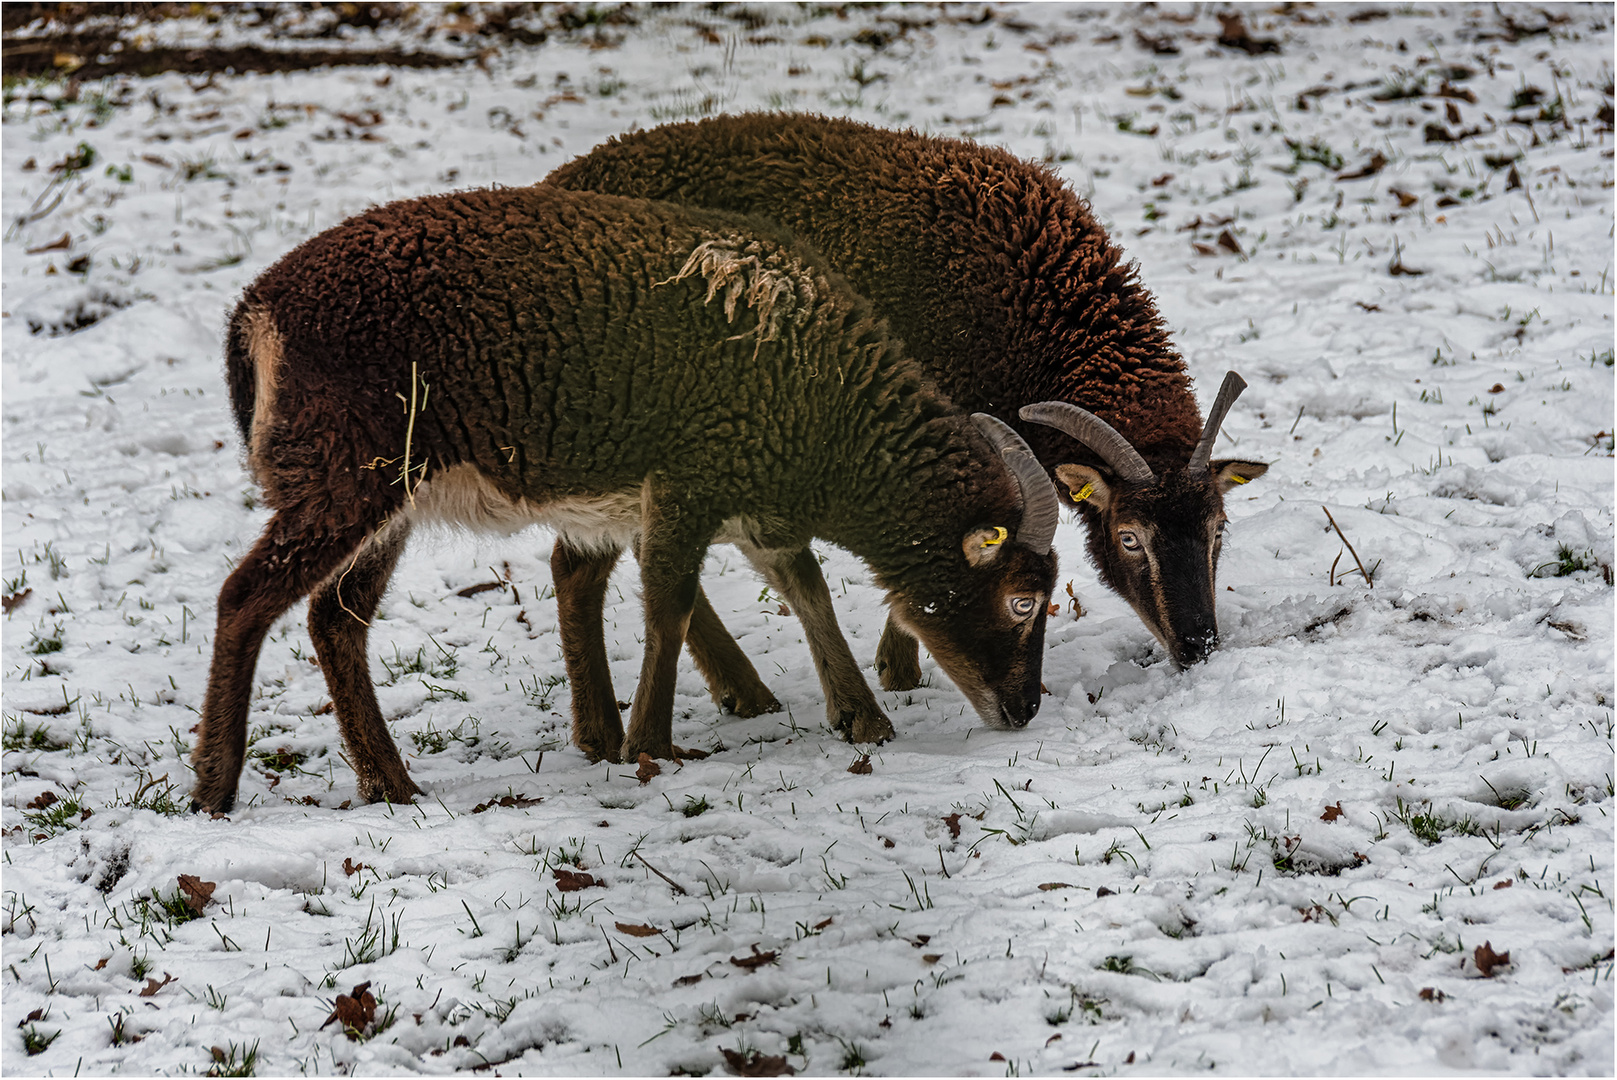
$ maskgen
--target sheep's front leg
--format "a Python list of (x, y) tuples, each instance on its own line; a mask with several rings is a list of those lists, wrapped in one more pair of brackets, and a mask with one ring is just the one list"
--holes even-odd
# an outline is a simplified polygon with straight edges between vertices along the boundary
[(816, 559), (808, 547), (796, 549), (763, 549), (743, 546), (743, 552), (786, 599), (801, 622), (825, 694), (828, 722), (852, 743), (884, 742), (895, 734), (890, 721), (882, 711), (852, 655), (836, 621), (830, 594)]
[(380, 711), (369, 669), (367, 645), (369, 627), (410, 532), (410, 524), (399, 516), (378, 531), (349, 561), (325, 579), (310, 598), (308, 627), (333, 705), (350, 762), (357, 776), (359, 795), (367, 801), (407, 802), (423, 792), (409, 777)]
[(642, 531), (638, 549), (645, 616), (646, 639), (641, 675), (633, 698), (628, 731), (622, 746), (622, 761), (633, 762), (642, 752), (654, 758), (672, 758), (672, 716), (677, 666), (699, 590), (699, 572), (713, 528), (704, 528), (665, 495), (658, 499), (648, 483), (642, 507)]
[(610, 575), (621, 549), (589, 550), (573, 546), (559, 538), (552, 551), (551, 566), (558, 607), (559, 634), (571, 690), (574, 743), (592, 760), (617, 760), (624, 729), (612, 685), (604, 639), (604, 597)]
[(876, 670), (883, 689), (889, 691), (911, 690), (919, 687), (922, 676), (919, 661), (919, 643), (913, 636), (897, 625), (889, 614), (876, 651)]
[(711, 606), (704, 592), (699, 588), (685, 641), (697, 668), (703, 675), (715, 703), (722, 709), (740, 717), (750, 717), (781, 711), (781, 704), (758, 676), (755, 669)]

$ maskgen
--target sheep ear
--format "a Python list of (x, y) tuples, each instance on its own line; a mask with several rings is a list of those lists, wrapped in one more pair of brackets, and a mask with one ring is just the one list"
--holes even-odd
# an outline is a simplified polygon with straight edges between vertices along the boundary
[(969, 564), (973, 566), (985, 565), (997, 559), (1010, 540), (1009, 530), (1002, 526), (994, 526), (974, 530), (966, 534), (962, 541), (962, 549)]
[(1211, 462), (1209, 467), (1218, 486), (1221, 494), (1227, 493), (1233, 488), (1247, 483), (1264, 475), (1270, 466), (1266, 463), (1234, 460), (1219, 460)]
[(1109, 485), (1100, 472), (1088, 466), (1073, 464), (1062, 464), (1055, 467), (1055, 473), (1074, 504), (1087, 502), (1103, 513), (1109, 506), (1111, 494)]

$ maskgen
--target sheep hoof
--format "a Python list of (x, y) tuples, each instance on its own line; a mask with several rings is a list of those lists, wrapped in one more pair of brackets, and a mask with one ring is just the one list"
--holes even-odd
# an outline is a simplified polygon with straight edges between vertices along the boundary
[(780, 712), (783, 707), (773, 694), (760, 685), (756, 692), (733, 692), (725, 694), (717, 703), (723, 711), (741, 718), (750, 718), (765, 714)]
[(360, 797), (369, 803), (386, 802), (396, 804), (411, 803), (416, 796), (424, 796), (425, 792), (406, 777), (390, 781), (365, 778), (361, 778), (358, 787)]
[(873, 710), (850, 708), (838, 710), (832, 725), (850, 743), (883, 743), (894, 737), (894, 730), (889, 719), (877, 707)]
[(232, 790), (222, 795), (211, 797), (206, 796), (199, 792), (193, 793), (189, 808), (190, 813), (208, 813), (212, 815), (219, 815), (228, 813), (233, 810), (236, 799), (236, 792)]
[(664, 742), (659, 745), (632, 743), (626, 740), (618, 758), (613, 759), (631, 763), (637, 762), (642, 754), (646, 755), (655, 760), (673, 760), (675, 755), (671, 742)]
[(876, 667), (880, 684), (884, 691), (904, 691), (916, 689), (921, 685), (922, 674), (917, 653), (912, 647), (907, 655), (887, 656), (878, 655)]

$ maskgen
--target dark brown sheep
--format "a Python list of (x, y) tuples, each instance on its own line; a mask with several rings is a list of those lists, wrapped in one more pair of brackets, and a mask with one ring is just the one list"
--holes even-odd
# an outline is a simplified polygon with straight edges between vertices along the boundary
[[(1066, 499), (1078, 505), (1088, 526), (1089, 548), (1105, 582), (1126, 598), (1179, 665), (1199, 661), (1215, 646), (1214, 577), (1224, 518), (1222, 493), (1263, 473), (1266, 464), (1191, 458), (1222, 416), (1202, 423), (1184, 366), (1148, 293), (1088, 208), (1052, 171), (997, 149), (824, 117), (775, 113), (725, 116), (622, 135), (554, 171), (547, 183), (768, 216), (817, 248), (871, 303), (945, 392), (963, 407), (990, 412), (1021, 430), (1051, 473), (1069, 464), (1075, 484), (1058, 475)], [(878, 669), (889, 690), (914, 686), (920, 675), (913, 642), (890, 625), (878, 650)], [(1019, 414), (1022, 407), (1050, 400), (1067, 403), (1102, 421), (1100, 428), (1059, 412), (1060, 430)], [(690, 639), (694, 655), (720, 647), (703, 633)]]
[[(219, 812), (232, 806), (243, 759), (253, 670), (266, 631), (289, 606), (311, 591), (309, 628), (363, 798), (405, 800), (418, 792), (387, 733), (367, 670), (366, 630), (415, 521), (509, 531), (539, 520), (558, 530), (557, 581), (577, 744), (596, 758), (670, 756), (675, 664), (699, 595), (698, 572), (710, 541), (735, 542), (798, 611), (825, 690), (830, 720), (858, 742), (885, 739), (892, 730), (841, 637), (809, 540), (820, 536), (867, 559), (899, 622), (926, 642), (989, 724), (1019, 728), (1037, 711), (1046, 604), (1054, 582), (1056, 497), (1024, 443), (998, 420), (954, 412), (851, 288), (769, 222), (542, 185), (417, 199), (376, 208), (306, 242), (250, 285), (229, 323), (226, 378), (251, 470), (275, 516), (223, 586), (209, 682), (194, 759), (196, 807)], [(629, 544), (640, 558), (647, 631), (644, 663), (626, 735), (608, 675), (600, 615), (608, 572)]]

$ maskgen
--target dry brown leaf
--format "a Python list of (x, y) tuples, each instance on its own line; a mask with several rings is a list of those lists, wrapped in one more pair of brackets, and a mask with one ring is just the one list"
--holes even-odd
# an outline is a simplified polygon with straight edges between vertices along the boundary
[(704, 978), (704, 974), (698, 973), (698, 974), (683, 976), (676, 979), (674, 983), (675, 987), (680, 987), (693, 985), (699, 982)]
[(346, 876), (351, 876), (358, 872), (367, 868), (365, 863), (354, 863), (349, 857), (345, 857), (342, 868)]
[(465, 599), (487, 591), (505, 588), (505, 582), (496, 580), (488, 582), (480, 583), (465, 587), (456, 591), (456, 595)]
[(688, 760), (701, 760), (709, 757), (711, 753), (699, 749), (678, 747), (674, 747), (676, 758)]
[(110, 956), (105, 958), (101, 958), (92, 969), (98, 971), (104, 969), (110, 961)]
[(1421, 1000), (1439, 1002), (1446, 1000), (1447, 995), (1443, 991), (1430, 987), (1425, 987), (1419, 991), (1418, 996)]
[(1243, 251), (1238, 241), (1229, 229), (1222, 230), (1217, 238), (1218, 246), (1233, 254), (1241, 255)]
[(622, 922), (615, 922), (615, 926), (618, 931), (635, 937), (650, 937), (659, 935), (661, 931), (649, 925), (639, 924), (630, 924)]
[(1388, 164), (1388, 159), (1380, 151), (1376, 151), (1365, 164), (1358, 169), (1338, 174), (1336, 180), (1363, 179), (1378, 173)]
[(1473, 954), (1473, 960), (1479, 972), (1485, 977), (1491, 978), (1495, 968), (1510, 966), (1510, 955), (1508, 951), (1496, 953), (1491, 947), (1491, 942), (1485, 941), (1483, 945), (1477, 947)]
[(186, 905), (193, 911), (200, 914), (205, 906), (209, 903), (217, 883), (203, 881), (194, 875), (180, 874), (177, 879), (180, 890), (184, 895)]
[(9, 613), (16, 607), (22, 603), (31, 595), (33, 590), (29, 587), (11, 595), (0, 598), (0, 612)]
[(1506, 878), (1494, 884), (1492, 888), (1496, 890), (1513, 887), (1513, 883), (1512, 879)]
[(766, 1056), (756, 1049), (750, 1050), (746, 1053), (720, 1047), (721, 1053), (725, 1059), (727, 1070), (733, 1075), (745, 1077), (770, 1077), (796, 1074), (796, 1070), (787, 1064), (786, 1056)]
[(661, 773), (661, 766), (646, 753), (642, 752), (638, 758), (638, 767), (635, 775), (643, 786)]
[(333, 1022), (339, 1022), (345, 1034), (351, 1040), (357, 1041), (368, 1034), (375, 1017), (377, 1002), (368, 989), (370, 981), (354, 986), (350, 994), (338, 994), (332, 1012), (321, 1026), (323, 1028)]
[(827, 917), (814, 925), (812, 929), (821, 930), (831, 925), (833, 921), (833, 917)]
[(525, 796), (509, 794), (498, 799), (482, 803), (472, 809), (473, 814), (481, 813), (495, 807), (512, 808), (517, 808), (537, 805), (543, 802), (543, 797), (530, 798)]
[(1339, 800), (1335, 805), (1327, 805), (1321, 816), (1321, 820), (1327, 822), (1333, 822), (1342, 816), (1344, 812), (1342, 808)]
[(1101, 897), (1115, 895), (1115, 891), (1105, 886), (1101, 886), (1096, 889), (1096, 896)]
[(1037, 886), (1040, 891), (1048, 891), (1073, 887), (1069, 883), (1061, 882), (1047, 882)]
[(996, 1051), (991, 1054), (989, 1058), (990, 1061), (1005, 1061), (1006, 1059), (1002, 1053)]
[(850, 774), (867, 775), (873, 773), (873, 767), (870, 762), (870, 755), (866, 754), (861, 756), (850, 765), (847, 770)]
[(960, 819), (962, 815), (957, 812), (941, 818), (950, 831), (951, 839), (958, 839), (961, 833)]
[(71, 234), (65, 231), (59, 238), (41, 246), (25, 249), (27, 254), (33, 254), (66, 249), (71, 246)]
[(921, 958), (928, 965), (934, 964), (942, 958), (942, 954), (923, 954)]
[(603, 883), (595, 879), (590, 873), (569, 871), (561, 868), (556, 868), (553, 872), (556, 879), (558, 891), (565, 892), (574, 892), (590, 887), (604, 887)]
[(750, 946), (753, 955), (747, 957), (739, 958), (733, 956), (729, 958), (731, 963), (748, 971), (753, 971), (762, 966), (775, 962), (778, 956), (777, 951), (760, 951), (756, 943)]
[(160, 982), (154, 978), (148, 977), (146, 986), (139, 991), (139, 996), (144, 997), (151, 997), (155, 995), (164, 987), (174, 980), (172, 976), (165, 972), (163, 980)]
[(57, 801), (58, 797), (53, 791), (47, 790), (42, 792), (32, 800), (26, 804), (25, 809), (34, 810), (42, 810), (46, 808)]

